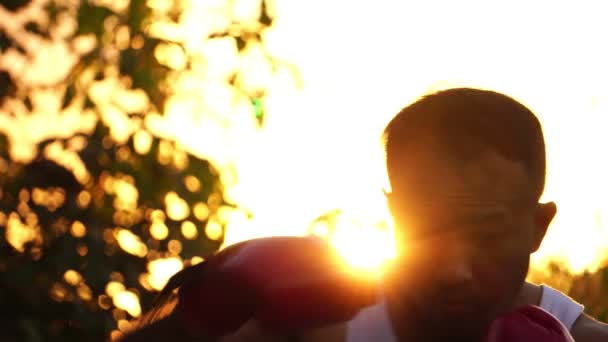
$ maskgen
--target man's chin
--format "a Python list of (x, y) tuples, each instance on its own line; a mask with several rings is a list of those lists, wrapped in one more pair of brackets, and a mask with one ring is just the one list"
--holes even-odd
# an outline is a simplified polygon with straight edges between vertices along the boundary
[(490, 325), (490, 321), (479, 316), (464, 315), (462, 316), (443, 316), (438, 319), (429, 321), (425, 324), (427, 328), (436, 337), (432, 340), (439, 341), (452, 341), (456, 342), (463, 341), (472, 342), (477, 341), (481, 341)]
[(478, 327), (441, 327), (439, 328), (435, 328), (432, 339), (430, 339), (434, 342), (448, 342), (481, 342), (486, 334), (486, 329)]

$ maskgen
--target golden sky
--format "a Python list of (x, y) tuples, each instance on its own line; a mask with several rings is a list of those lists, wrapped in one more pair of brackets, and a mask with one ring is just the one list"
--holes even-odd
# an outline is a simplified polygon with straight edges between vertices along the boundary
[[(309, 210), (335, 205), (373, 215), (383, 210), (371, 207), (378, 201), (383, 172), (376, 167), (382, 157), (377, 145), (378, 136), (386, 123), (399, 109), (426, 92), (452, 86), (470, 86), (488, 88), (509, 94), (529, 106), (541, 118), (547, 142), (548, 164), (547, 187), (544, 199), (558, 202), (559, 212), (541, 249), (534, 257), (535, 265), (542, 265), (548, 258), (565, 260), (572, 270), (579, 272), (586, 267), (596, 268), (608, 250), (608, 157), (604, 151), (608, 144), (608, 86), (608, 49), (603, 42), (608, 23), (602, 16), (604, 5), (601, 1), (574, 2), (522, 1), (497, 2), (493, 1), (301, 1), (277, 0), (276, 4), (277, 20), (275, 29), (267, 34), (268, 49), (299, 67), (303, 81), (303, 91), (292, 98), (283, 98), (284, 87), (278, 86), (275, 107), (271, 108), (260, 154), (279, 159), (272, 162), (266, 159), (259, 168), (276, 170), (261, 178), (252, 165), (244, 167), (255, 177), (249, 182), (244, 182), (239, 193), (244, 202), (259, 207), (260, 216), (273, 214), (263, 206), (279, 206), (271, 200), (259, 202), (261, 193), (270, 198), (294, 199), (282, 201), (286, 215), (276, 218), (278, 225)], [(302, 174), (315, 176), (314, 184), (325, 184), (322, 190), (307, 183)], [(255, 187), (276, 184), (261, 192)]]
[[(384, 126), (399, 109), (427, 92), (455, 86), (469, 86), (493, 89), (510, 95), (528, 105), (539, 117), (545, 130), (548, 158), (547, 188), (544, 199), (556, 201), (560, 210), (540, 251), (534, 257), (534, 266), (543, 267), (547, 260), (562, 260), (575, 272), (599, 267), (608, 250), (608, 160), (603, 148), (608, 145), (608, 86), (608, 50), (604, 42), (608, 24), (602, 15), (603, 1), (506, 1), (367, 1), (275, 0), (273, 8), (277, 19), (273, 28), (264, 34), (264, 47), (271, 53), (299, 69), (299, 80), (284, 70), (272, 76), (263, 60), (260, 46), (253, 46), (239, 59), (232, 41), (201, 42), (200, 36), (223, 22), (220, 15), (226, 8), (242, 18), (251, 17), (254, 0), (210, 1), (182, 1), (187, 6), (178, 28), (151, 26), (150, 32), (178, 37), (186, 52), (166, 46), (156, 56), (177, 70), (191, 54), (203, 53), (208, 65), (182, 74), (173, 85), (176, 92), (161, 115), (152, 115), (143, 123), (128, 123), (125, 114), (107, 106), (102, 114), (130, 135), (142, 124), (156, 134), (174, 137), (186, 150), (213, 161), (222, 171), (228, 198), (254, 214), (253, 220), (238, 212), (231, 218), (226, 235), (227, 244), (258, 236), (304, 234), (314, 218), (328, 210), (343, 209), (334, 242), (353, 262), (372, 265), (393, 253), (389, 230), (384, 229), (388, 216), (381, 189), (386, 186), (379, 136)], [(67, 108), (58, 119), (60, 100), (51, 90), (35, 94), (34, 115), (0, 116), (0, 129), (19, 137), (21, 144), (14, 148), (26, 156), (30, 144), (48, 135), (68, 135), (83, 121), (83, 113)], [(244, 86), (267, 85), (265, 125), (257, 130), (249, 105), (231, 105), (232, 92), (216, 81), (237, 67), (245, 72)], [(59, 42), (74, 29), (70, 20), (54, 36), (59, 47), (51, 47), (50, 42), (31, 42), (31, 49), (44, 52), (23, 75), (42, 75), (41, 79), (55, 78), (75, 60), (63, 57), (66, 48)], [(137, 107), (148, 104), (144, 94), (125, 90), (121, 83), (110, 80), (95, 86), (91, 95), (106, 98), (120, 95)], [(0, 55), (0, 66), (20, 67), (23, 61), (18, 55)], [(84, 37), (74, 44), (85, 54), (91, 43)], [(5, 29), (16, 34), (19, 28), (3, 19)], [(166, 1), (156, 0), (147, 2), (152, 7), (161, 8)], [(197, 94), (206, 94), (209, 101), (201, 101)], [(325, 227), (315, 227), (321, 234)]]

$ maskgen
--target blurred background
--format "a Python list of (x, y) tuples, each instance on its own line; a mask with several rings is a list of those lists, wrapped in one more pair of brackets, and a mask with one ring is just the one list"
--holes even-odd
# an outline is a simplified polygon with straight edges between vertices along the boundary
[(529, 280), (548, 283), (585, 304), (590, 315), (608, 321), (608, 159), (604, 150), (608, 145), (608, 50), (603, 42), (608, 23), (602, 16), (602, 1), (532, 2), (460, 1), (456, 2), (309, 0), (1, 0), (0, 16), (0, 339), (19, 341), (70, 341), (115, 339), (129, 328), (129, 322), (143, 313), (171, 275), (230, 244), (259, 236), (316, 234), (330, 240), (356, 269), (373, 274), (394, 255), (391, 220), (381, 191), (387, 188), (380, 137), (384, 125), (402, 108), (423, 94), (454, 86), (487, 88), (507, 93), (530, 107), (540, 118), (546, 134), (548, 161), (546, 200), (556, 201), (560, 210), (540, 251), (534, 255)]

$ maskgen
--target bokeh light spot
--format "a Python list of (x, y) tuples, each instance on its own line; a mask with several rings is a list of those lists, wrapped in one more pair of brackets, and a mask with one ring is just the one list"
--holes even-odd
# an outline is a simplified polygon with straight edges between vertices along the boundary
[(191, 258), (190, 263), (193, 266), (200, 263), (204, 261), (204, 258), (203, 258), (199, 256), (195, 256)]
[(168, 251), (173, 255), (178, 255), (181, 253), (182, 249), (182, 245), (180, 241), (178, 240), (170, 240), (167, 245)]
[(71, 270), (67, 270), (64, 274), (64, 279), (68, 284), (72, 286), (76, 286), (81, 283), (83, 278), (82, 277), (77, 271), (70, 269)]
[(93, 296), (92, 291), (87, 285), (83, 284), (81, 284), (77, 289), (77, 293), (79, 297), (80, 298), (85, 301), (89, 301), (91, 300)]
[(196, 239), (198, 235), (198, 231), (196, 226), (193, 222), (189, 221), (184, 221), (181, 226), (181, 232), (185, 239), (191, 240)]
[(141, 308), (137, 294), (128, 290), (124, 290), (126, 291), (121, 291), (116, 293), (113, 297), (113, 302), (116, 307), (126, 311), (133, 317), (139, 317), (141, 314)]
[(190, 210), (187, 202), (183, 199), (175, 192), (171, 191), (165, 197), (165, 201), (166, 211), (169, 218), (175, 221), (180, 221), (186, 219), (190, 214)]
[(210, 212), (209, 208), (206, 203), (201, 202), (197, 202), (194, 206), (193, 208), (195, 217), (200, 221), (204, 221), (208, 219)]
[(86, 228), (82, 222), (75, 220), (72, 224), (70, 229), (70, 233), (76, 238), (80, 238), (84, 237), (87, 233), (87, 229)]
[(133, 140), (134, 138), (134, 148), (137, 154), (144, 155), (148, 153), (151, 147), (152, 143), (152, 138), (151, 134), (144, 130), (138, 130), (134, 135)]
[(147, 247), (141, 240), (139, 236), (128, 230), (124, 229), (117, 229), (116, 234), (116, 239), (120, 247), (125, 251), (130, 254), (140, 257), (145, 257), (148, 251)]
[(81, 208), (87, 208), (91, 200), (91, 195), (88, 191), (84, 190), (80, 192), (77, 198), (77, 205)]
[(223, 235), (223, 230), (222, 225), (218, 222), (214, 220), (209, 220), (205, 228), (205, 233), (209, 239), (214, 240), (219, 240)]
[(196, 177), (192, 175), (189, 175), (184, 178), (184, 183), (187, 189), (191, 192), (196, 192), (200, 191), (201, 187), (201, 183), (200, 182)]
[(125, 287), (122, 283), (115, 281), (110, 281), (106, 286), (105, 290), (107, 295), (112, 298), (118, 293), (125, 291)]
[(152, 261), (148, 262), (148, 271), (149, 273), (148, 282), (153, 289), (160, 291), (165, 285), (171, 276), (172, 276), (183, 268), (183, 263), (179, 257), (171, 257), (169, 258), (159, 259)]
[(157, 240), (163, 240), (167, 238), (169, 234), (169, 231), (167, 227), (164, 222), (160, 221), (155, 221), (151, 224), (150, 229), (150, 235)]

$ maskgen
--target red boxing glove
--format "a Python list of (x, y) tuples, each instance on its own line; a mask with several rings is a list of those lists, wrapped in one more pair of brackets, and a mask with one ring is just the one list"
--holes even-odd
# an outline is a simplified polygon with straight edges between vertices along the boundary
[(169, 292), (176, 287), (180, 287), (176, 313), (189, 327), (213, 336), (221, 336), (234, 331), (251, 318), (257, 319), (265, 327), (273, 331), (293, 332), (310, 328), (349, 320), (362, 308), (372, 304), (377, 300), (377, 285), (374, 280), (356, 276), (354, 272), (348, 271), (333, 248), (321, 239), (308, 237), (272, 237), (252, 240), (233, 245), (210, 257), (203, 263), (184, 269), (172, 278), (163, 292)]
[(486, 342), (574, 342), (574, 340), (564, 325), (555, 317), (540, 307), (529, 305), (520, 308), (510, 313), (498, 317), (492, 324), (487, 335)]

